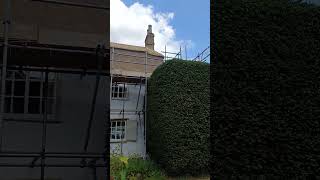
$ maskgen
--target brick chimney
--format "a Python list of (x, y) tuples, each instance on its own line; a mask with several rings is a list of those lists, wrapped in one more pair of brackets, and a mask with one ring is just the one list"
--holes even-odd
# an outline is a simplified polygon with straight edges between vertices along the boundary
[(154, 50), (154, 34), (152, 32), (152, 25), (148, 25), (147, 35), (145, 39), (145, 47), (150, 49)]

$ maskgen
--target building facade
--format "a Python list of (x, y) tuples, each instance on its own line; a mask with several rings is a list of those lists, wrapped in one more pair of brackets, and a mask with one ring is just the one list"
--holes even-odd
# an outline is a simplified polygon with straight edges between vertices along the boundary
[[(0, 103), (4, 105), (4, 111), (0, 113), (0, 180), (33, 180), (38, 179), (49, 180), (76, 180), (105, 179), (109, 172), (106, 166), (105, 152), (109, 144), (106, 140), (107, 136), (106, 119), (110, 119), (106, 113), (110, 108), (110, 72), (109, 59), (106, 55), (109, 49), (109, 22), (110, 16), (108, 0), (79, 0), (45, 1), (0, 0), (0, 34), (1, 86), (1, 99)], [(98, 45), (105, 45), (104, 51), (98, 54)], [(100, 80), (96, 75), (101, 69)], [(101, 64), (96, 62), (103, 59)]]
[(137, 154), (144, 157), (146, 156), (145, 133), (145, 123), (147, 123), (147, 119), (145, 118), (146, 100), (146, 95), (147, 79), (157, 67), (163, 63), (164, 58), (162, 54), (154, 50), (154, 35), (152, 32), (152, 26), (149, 24), (145, 41), (145, 47), (127, 45), (114, 43), (111, 43), (110, 48), (111, 60), (110, 64), (111, 70), (111, 78), (112, 88), (111, 92), (110, 115), (111, 122), (110, 145), (111, 153), (127, 155)]
[[(72, 156), (78, 156), (82, 154), (85, 141), (87, 127), (90, 117), (91, 103), (94, 95), (95, 79), (95, 75), (87, 75), (60, 73), (53, 73), (49, 73), (48, 84), (46, 142), (45, 146), (46, 152), (53, 152), (57, 155), (68, 155), (68, 153), (77, 153)], [(8, 70), (6, 81), (5, 110), (1, 131), (2, 149), (3, 152), (24, 152), (30, 155), (41, 152), (43, 133), (43, 121), (45, 105), (44, 96), (45, 73), (32, 71)], [(88, 152), (102, 152), (105, 146), (105, 133), (106, 127), (104, 122), (106, 118), (105, 112), (108, 105), (105, 101), (109, 99), (109, 78), (105, 77), (101, 77), (97, 94), (94, 116), (92, 123), (88, 148)], [(84, 180), (93, 179), (92, 169), (88, 167), (80, 168), (81, 162), (81, 158), (46, 158), (45, 164), (54, 166), (45, 168), (45, 179), (64, 180), (70, 179), (75, 180)], [(40, 179), (40, 171), (41, 158), (8, 158), (0, 156), (0, 165), (9, 165), (7, 166), (0, 166), (0, 180), (15, 180), (19, 179), (23, 180)], [(106, 175), (106, 168), (96, 168), (96, 176), (101, 179), (104, 179)], [(98, 159), (97, 164), (104, 164), (103, 159)], [(11, 165), (22, 166), (15, 168)], [(93, 160), (88, 157), (87, 162)], [(32, 162), (34, 162), (35, 167), (32, 167)], [(62, 167), (64, 166), (74, 166), (72, 167)]]

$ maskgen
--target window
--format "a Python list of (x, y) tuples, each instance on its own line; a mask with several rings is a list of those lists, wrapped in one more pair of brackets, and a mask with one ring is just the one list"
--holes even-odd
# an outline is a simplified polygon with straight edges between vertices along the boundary
[[(44, 111), (44, 100), (43, 96), (44, 94), (44, 72), (40, 72), (18, 71), (8, 70), (6, 80), (5, 103), (5, 110), (4, 108), (5, 113), (13, 113), (17, 114), (21, 113), (28, 114), (39, 114)], [(49, 73), (48, 82), (48, 96), (47, 100), (48, 104), (48, 114), (53, 114), (54, 110), (55, 98), (55, 86), (56, 74), (53, 73)]]
[(111, 120), (110, 133), (110, 139), (113, 140), (121, 140), (125, 139), (126, 135), (126, 120)]
[(125, 84), (126, 83), (120, 83), (122, 84), (117, 83), (113, 83), (112, 88), (112, 98), (119, 99), (126, 99), (128, 96), (128, 90)]

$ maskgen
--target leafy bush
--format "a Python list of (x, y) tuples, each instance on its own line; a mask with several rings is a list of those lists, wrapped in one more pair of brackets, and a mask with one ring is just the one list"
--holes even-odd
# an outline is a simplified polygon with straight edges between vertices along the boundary
[(143, 179), (147, 178), (148, 177), (159, 177), (163, 175), (161, 171), (159, 169), (155, 163), (150, 160), (145, 160), (141, 158), (130, 158), (128, 162), (128, 164), (127, 168), (130, 176), (135, 176), (139, 174), (140, 174)]
[(123, 157), (124, 156), (120, 156), (112, 154), (110, 157), (110, 175), (114, 177), (118, 180), (122, 179), (121, 178), (121, 174), (125, 173), (124, 172), (123, 170), (127, 168), (125, 168), (127, 164), (122, 161)]
[(209, 149), (209, 64), (206, 63), (180, 60), (170, 60), (158, 67), (153, 73), (148, 82), (147, 133), (147, 148), (151, 158), (161, 165), (169, 175), (184, 175), (189, 174), (196, 175), (208, 172), (209, 165), (208, 164), (210, 154)]
[(134, 156), (127, 157), (118, 155), (111, 155), (110, 161), (111, 169), (110, 167), (111, 175), (111, 176), (115, 178), (115, 180), (129, 179), (130, 180), (141, 180), (150, 179), (164, 180), (164, 176), (163, 174), (157, 166), (158, 165), (154, 164), (151, 160), (144, 160), (144, 159), (140, 157)]
[(319, 106), (320, 98), (319, 88), (320, 84), (319, 78), (320, 48), (320, 7), (287, 0), (226, 0), (224, 1), (216, 1), (213, 7), (214, 18), (212, 26), (215, 32), (214, 41), (215, 45), (214, 49), (215, 55), (212, 72), (213, 96), (212, 106), (213, 110), (212, 122), (213, 132), (211, 138), (214, 143), (212, 150), (214, 155), (212, 171), (214, 176), (227, 175), (233, 176), (267, 174), (275, 176), (289, 175), (284, 179), (292, 179), (304, 174), (319, 174), (320, 170), (318, 161), (320, 152), (320, 110)]

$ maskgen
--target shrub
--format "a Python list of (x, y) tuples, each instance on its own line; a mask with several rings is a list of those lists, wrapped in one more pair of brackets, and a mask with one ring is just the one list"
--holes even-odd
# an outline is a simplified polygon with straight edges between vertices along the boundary
[(150, 160), (145, 160), (141, 158), (130, 158), (128, 162), (128, 166), (127, 168), (130, 176), (137, 176), (138, 174), (140, 175), (142, 179), (150, 178), (151, 177), (161, 177), (163, 174), (157, 166), (155, 163)]
[(213, 115), (212, 125), (214, 132), (211, 137), (214, 144), (211, 152), (216, 156), (213, 160), (213, 176), (230, 174), (230, 176), (266, 174), (277, 176), (291, 175), (284, 179), (292, 179), (302, 174), (319, 174), (320, 170), (318, 162), (320, 151), (320, 125), (319, 121), (320, 113), (319, 105), (320, 99), (319, 89), (320, 85), (319, 77), (320, 49), (320, 7), (287, 0), (261, 0), (257, 1), (245, 0), (226, 0), (217, 2), (213, 8), (214, 17), (213, 26), (215, 31), (214, 42), (215, 58), (213, 66), (213, 99), (212, 103)]
[(121, 173), (123, 173), (123, 171), (121, 170), (125, 169), (125, 164), (121, 161), (121, 157), (123, 156), (120, 156), (112, 154), (110, 157), (110, 175), (114, 177), (118, 180), (122, 179), (121, 178)]
[(130, 180), (138, 180), (151, 179), (164, 180), (164, 175), (160, 169), (150, 160), (144, 160), (144, 159), (140, 157), (134, 156), (127, 157), (118, 155), (111, 155), (110, 161), (111, 159), (110, 166), (111, 176), (115, 178), (115, 180), (129, 179)]
[(170, 176), (190, 174), (195, 175), (208, 172), (209, 150), (209, 64), (206, 63), (180, 60), (170, 60), (159, 66), (153, 73), (148, 82), (147, 133), (147, 148), (151, 158), (161, 165)]

